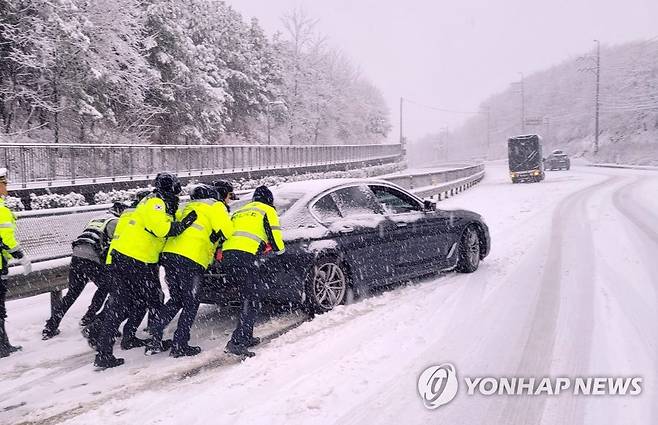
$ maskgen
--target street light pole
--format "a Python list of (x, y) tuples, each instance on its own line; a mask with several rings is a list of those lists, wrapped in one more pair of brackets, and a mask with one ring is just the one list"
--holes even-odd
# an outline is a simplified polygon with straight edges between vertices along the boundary
[(270, 109), (270, 104), (269, 101), (266, 105), (267, 125), (267, 144), (270, 145), (271, 143), (271, 128)]
[(490, 151), (490, 114), (491, 110), (490, 106), (485, 108), (486, 118), (486, 159), (489, 159)]
[(403, 135), (403, 106), (404, 98), (400, 96), (399, 114), (400, 114), (399, 121), (400, 133), (399, 138), (399, 142), (402, 146), (404, 140)]
[(596, 84), (595, 107), (595, 127), (594, 150), (594, 154), (598, 153), (599, 147), (599, 131), (600, 91), (600, 40), (593, 40), (597, 43), (596, 60)]
[(279, 100), (275, 101), (268, 101), (266, 104), (267, 127), (267, 144), (270, 145), (271, 143), (271, 120), (270, 113), (271, 105), (284, 105), (285, 107), (286, 103), (282, 100)]

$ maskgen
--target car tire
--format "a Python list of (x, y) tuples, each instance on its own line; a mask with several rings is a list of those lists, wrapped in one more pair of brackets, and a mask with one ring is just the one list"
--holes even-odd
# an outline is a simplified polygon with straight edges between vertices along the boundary
[(480, 236), (478, 230), (474, 225), (469, 225), (464, 231), (461, 238), (458, 250), (459, 254), (457, 266), (457, 271), (464, 273), (472, 273), (478, 269), (480, 260)]
[(336, 257), (330, 256), (318, 258), (308, 274), (305, 285), (305, 310), (310, 314), (321, 314), (330, 311), (337, 306), (345, 303), (348, 297), (349, 283), (349, 278), (345, 267)]

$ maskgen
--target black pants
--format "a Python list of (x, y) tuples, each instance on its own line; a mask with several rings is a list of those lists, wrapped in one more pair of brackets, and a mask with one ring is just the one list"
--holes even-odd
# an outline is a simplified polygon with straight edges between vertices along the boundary
[(51, 329), (57, 329), (64, 316), (80, 295), (89, 281), (94, 282), (98, 288), (93, 297), (85, 316), (95, 315), (101, 308), (110, 291), (109, 277), (105, 266), (91, 260), (73, 256), (71, 262), (69, 272), (68, 290), (66, 294), (62, 299), (60, 303), (53, 308), (53, 312), (51, 318), (47, 321), (46, 326)]
[(162, 302), (158, 271), (158, 265), (144, 263), (114, 251), (112, 255), (112, 263), (109, 269), (112, 279), (112, 286), (109, 300), (104, 314), (97, 345), (98, 353), (102, 355), (112, 354), (115, 335), (121, 322), (127, 318), (128, 320), (123, 330), (123, 339), (133, 338), (148, 309), (153, 313), (162, 309)]
[(227, 285), (238, 288), (241, 304), (241, 308), (238, 323), (231, 339), (234, 344), (241, 345), (247, 345), (253, 336), (253, 329), (260, 307), (260, 276), (258, 268), (256, 264), (257, 257), (255, 255), (240, 251), (230, 250), (224, 252), (224, 256), (222, 262), (222, 266), (226, 273)]
[(195, 262), (185, 257), (169, 253), (163, 253), (161, 259), (161, 263), (165, 270), (166, 276), (166, 282), (169, 289), (170, 298), (154, 320), (154, 325), (152, 332), (154, 338), (161, 339), (165, 328), (174, 318), (178, 311), (182, 309), (173, 339), (174, 345), (183, 346), (188, 344), (190, 337), (190, 331), (198, 311), (199, 305), (197, 294), (205, 269)]
[(7, 289), (6, 283), (7, 284), (5, 275), (0, 278), (0, 321), (4, 320), (7, 316), (7, 313), (5, 304)]

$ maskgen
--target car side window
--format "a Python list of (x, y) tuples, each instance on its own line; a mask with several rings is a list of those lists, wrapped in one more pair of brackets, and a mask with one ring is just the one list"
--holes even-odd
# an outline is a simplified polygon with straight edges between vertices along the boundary
[(391, 187), (372, 185), (370, 187), (375, 196), (377, 201), (382, 207), (386, 214), (398, 214), (418, 211), (422, 211), (422, 207), (415, 199), (403, 192)]
[(364, 185), (365, 186), (352, 186), (339, 189), (332, 193), (333, 197), (342, 217), (347, 217), (359, 215), (380, 214), (381, 211), (376, 200), (368, 187)]
[(328, 194), (319, 199), (311, 208), (311, 210), (321, 222), (330, 223), (336, 220), (341, 218), (339, 210), (331, 194)]

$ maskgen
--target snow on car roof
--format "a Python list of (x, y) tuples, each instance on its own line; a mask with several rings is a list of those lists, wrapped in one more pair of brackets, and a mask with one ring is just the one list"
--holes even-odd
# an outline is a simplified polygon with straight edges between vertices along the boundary
[(282, 192), (299, 193), (313, 193), (314, 195), (324, 191), (343, 184), (356, 183), (364, 181), (364, 179), (354, 178), (334, 178), (330, 179), (322, 179), (302, 181), (282, 183), (275, 186), (271, 189)]

